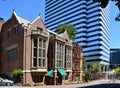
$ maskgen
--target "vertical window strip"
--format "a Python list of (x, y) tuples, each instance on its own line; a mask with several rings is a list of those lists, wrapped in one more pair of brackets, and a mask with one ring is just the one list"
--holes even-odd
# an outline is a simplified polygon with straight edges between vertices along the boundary
[[(40, 67), (43, 68), (46, 67), (46, 40), (41, 38), (34, 38), (33, 41), (34, 44), (33, 44), (34, 46), (33, 46), (33, 59), (35, 59), (35, 60), (33, 60), (33, 67)], [(34, 61), (36, 61), (35, 63)], [(36, 58), (36, 59), (35, 59)]]
[(66, 46), (66, 55), (65, 53), (66, 57), (66, 68), (69, 69), (71, 68), (71, 48), (72, 47)]
[(63, 67), (63, 44), (59, 42), (57, 42), (57, 61), (56, 59), (57, 63), (57, 67)]

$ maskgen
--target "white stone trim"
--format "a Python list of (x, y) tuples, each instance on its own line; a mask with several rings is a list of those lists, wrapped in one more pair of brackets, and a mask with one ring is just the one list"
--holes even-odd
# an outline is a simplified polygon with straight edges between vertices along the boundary
[(13, 28), (9, 28), (8, 31), (11, 31), (12, 29)]
[(36, 70), (32, 69), (31, 72), (47, 72), (47, 69), (34, 69)]
[(32, 72), (29, 70), (23, 70), (23, 72)]
[(6, 50), (10, 50), (15, 48), (19, 45), (18, 44), (14, 44), (6, 48)]
[(71, 69), (67, 69), (64, 71), (68, 72), (72, 72), (72, 70)]
[(40, 14), (31, 24), (32, 24), (38, 20), (40, 18), (41, 18)]
[(17, 19), (20, 24), (22, 23), (17, 15), (15, 11), (13, 11), (13, 13)]

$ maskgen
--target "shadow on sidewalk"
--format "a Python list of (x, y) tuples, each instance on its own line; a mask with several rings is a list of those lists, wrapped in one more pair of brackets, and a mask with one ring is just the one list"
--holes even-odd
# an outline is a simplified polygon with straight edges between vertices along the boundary
[(99, 84), (87, 86), (81, 87), (76, 87), (79, 88), (120, 88), (120, 83), (110, 83), (106, 84)]

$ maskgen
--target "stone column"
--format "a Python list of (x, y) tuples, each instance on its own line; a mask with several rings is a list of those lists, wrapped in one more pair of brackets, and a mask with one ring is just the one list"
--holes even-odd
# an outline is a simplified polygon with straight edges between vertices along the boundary
[(57, 69), (55, 69), (54, 74), (54, 85), (57, 85)]
[(62, 77), (62, 85), (64, 85), (65, 81), (65, 77)]

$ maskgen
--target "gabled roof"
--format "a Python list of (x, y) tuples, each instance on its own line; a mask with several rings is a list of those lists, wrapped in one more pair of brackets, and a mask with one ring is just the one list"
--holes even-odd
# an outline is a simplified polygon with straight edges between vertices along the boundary
[(67, 31), (63, 31), (65, 32), (59, 35), (64, 38), (66, 40), (68, 40), (66, 41), (72, 44), (73, 41), (70, 39)]
[(18, 19), (22, 22), (20, 23), (23, 23), (24, 26), (28, 26), (29, 22), (30, 24), (31, 22), (19, 16), (18, 15)]
[(43, 22), (41, 18), (41, 17), (40, 13), (37, 18), (34, 20), (33, 20), (31, 24), (32, 24), (38, 20), (39, 19), (41, 19), (42, 23)]
[(64, 39), (69, 39), (70, 41), (69, 35), (68, 37), (68, 33), (69, 32), (65, 31), (64, 32), (60, 34), (60, 36), (66, 38)]
[(23, 26), (29, 26), (27, 25), (31, 23), (31, 22), (21, 17), (16, 14), (15, 10), (14, 10), (12, 15), (15, 15), (16, 18), (21, 25), (23, 22)]
[(48, 29), (47, 30), (48, 32), (53, 34), (57, 36), (58, 36), (60, 35)]

